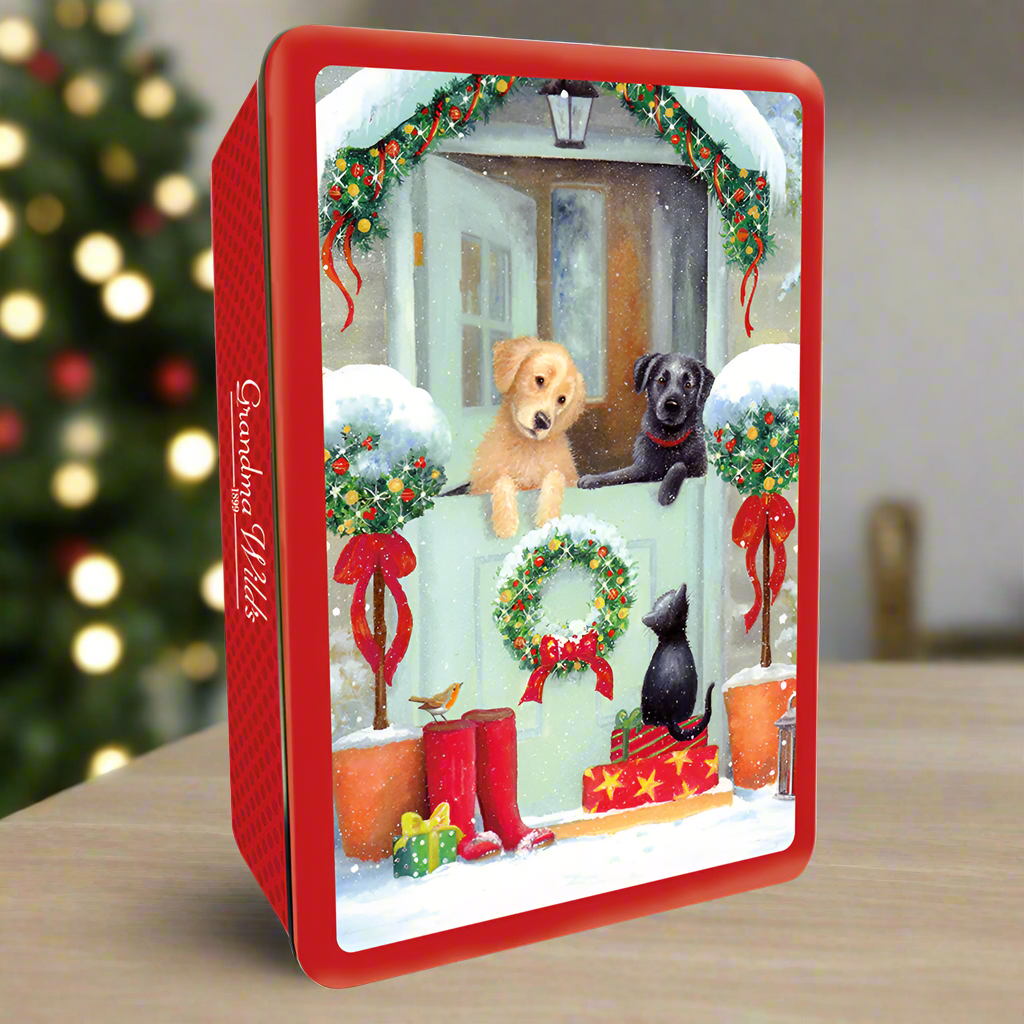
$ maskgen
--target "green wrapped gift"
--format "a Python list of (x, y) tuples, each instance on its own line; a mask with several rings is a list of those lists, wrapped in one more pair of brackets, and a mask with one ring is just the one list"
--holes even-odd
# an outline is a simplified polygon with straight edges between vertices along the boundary
[(447, 802), (441, 802), (426, 821), (416, 812), (406, 812), (401, 816), (402, 835), (395, 840), (393, 851), (394, 877), (421, 877), (430, 873), (442, 864), (455, 862), (457, 858), (457, 846), (464, 836), (458, 827), (450, 825), (450, 810)]

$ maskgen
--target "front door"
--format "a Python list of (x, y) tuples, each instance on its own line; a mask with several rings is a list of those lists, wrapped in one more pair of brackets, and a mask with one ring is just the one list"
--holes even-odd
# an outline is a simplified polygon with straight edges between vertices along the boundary
[(454, 486), (467, 481), (474, 451), (495, 414), (500, 399), (493, 386), (491, 351), (495, 341), (537, 332), (537, 273), (536, 206), (533, 199), (483, 174), (466, 169), (437, 155), (424, 159), (423, 174), (414, 202), (414, 221), (423, 232), (416, 283), (418, 289), (416, 337), (418, 380), (447, 414), (453, 431), (453, 452), (446, 473)]

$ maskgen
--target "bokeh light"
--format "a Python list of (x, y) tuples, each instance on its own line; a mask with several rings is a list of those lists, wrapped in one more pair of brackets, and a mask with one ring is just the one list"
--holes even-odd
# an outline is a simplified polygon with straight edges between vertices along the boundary
[(175, 435), (168, 444), (167, 453), (167, 466), (172, 476), (183, 482), (196, 483), (208, 477), (216, 465), (217, 452), (214, 440), (208, 432), (200, 428), (188, 428)]
[(170, 217), (180, 217), (188, 213), (194, 206), (197, 196), (196, 190), (192, 182), (185, 175), (178, 173), (172, 173), (164, 176), (158, 180), (154, 188), (153, 195), (155, 205), (161, 212)]
[(118, 631), (108, 624), (98, 623), (84, 627), (75, 634), (71, 647), (71, 656), (74, 663), (81, 671), (90, 674), (104, 674), (113, 670), (119, 663), (123, 655), (123, 641)]
[(37, 295), (27, 290), (18, 290), (9, 293), (0, 300), (0, 330), (13, 340), (23, 342), (34, 338), (40, 331), (46, 319), (46, 308)]
[(148, 278), (137, 272), (131, 271), (117, 274), (104, 285), (102, 299), (105, 310), (114, 320), (131, 321), (141, 318), (149, 310), (153, 297), (153, 290)]
[(93, 467), (87, 463), (72, 461), (59, 466), (51, 478), (51, 494), (58, 504), (68, 508), (82, 508), (94, 501), (99, 491), (99, 479)]
[(223, 562), (217, 562), (208, 569), (203, 575), (200, 582), (200, 593), (205, 603), (212, 609), (216, 611), (223, 611), (225, 606)]
[(139, 114), (150, 119), (158, 119), (164, 117), (170, 113), (176, 103), (176, 95), (173, 87), (167, 80), (160, 76), (151, 76), (140, 83), (135, 92), (135, 106)]
[(82, 604), (92, 607), (99, 607), (107, 604), (114, 600), (120, 591), (122, 583), (122, 576), (120, 568), (117, 563), (107, 555), (100, 553), (94, 553), (85, 556), (76, 561), (69, 575), (68, 582), (72, 595)]
[(81, 239), (76, 246), (73, 255), (74, 266), (79, 274), (89, 282), (99, 284), (105, 282), (120, 270), (123, 262), (123, 252), (117, 241), (108, 234), (101, 232), (92, 232)]

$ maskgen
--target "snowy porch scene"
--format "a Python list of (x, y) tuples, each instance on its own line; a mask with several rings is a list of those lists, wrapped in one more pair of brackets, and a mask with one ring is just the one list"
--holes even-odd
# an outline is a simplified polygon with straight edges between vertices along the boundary
[[(794, 838), (794, 802), (778, 798), (779, 719), (795, 699), (799, 403), (799, 109), (793, 97), (595, 82), (580, 147), (556, 145), (556, 118), (541, 83), (482, 75), (326, 68), (318, 83), (327, 544), (334, 740), (338, 942), (352, 951), (783, 850)], [(498, 386), (497, 343), (522, 336), (549, 339), (566, 350), (586, 385), (586, 407), (567, 435), (581, 477), (628, 467), (649, 398), (635, 371), (645, 356), (668, 353), (711, 371), (695, 425), (707, 448), (708, 471), (685, 478), (674, 500), (664, 504), (659, 481), (565, 488), (555, 514), (540, 523), (538, 491), (525, 484), (514, 498), (520, 524), (511, 538), (496, 531), (491, 493), (448, 493), (471, 485), (475, 453), (510, 400)], [(646, 702), (660, 649), (685, 646), (696, 690), (676, 723), (655, 723)], [(643, 623), (667, 594), (682, 594), (681, 641)]]

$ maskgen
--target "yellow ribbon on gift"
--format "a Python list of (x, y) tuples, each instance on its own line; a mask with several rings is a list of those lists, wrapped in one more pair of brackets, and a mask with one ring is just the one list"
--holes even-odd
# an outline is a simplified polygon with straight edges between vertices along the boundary
[(439, 835), (441, 830), (451, 828), (456, 832), (457, 841), (461, 841), (464, 837), (462, 830), (450, 824), (450, 810), (448, 802), (442, 802), (435, 809), (429, 818), (425, 820), (417, 812), (406, 812), (401, 817), (402, 836), (394, 841), (393, 854), (404, 848), (410, 838), (421, 835), (427, 835), (428, 843), (428, 874), (437, 868), (440, 862)]

